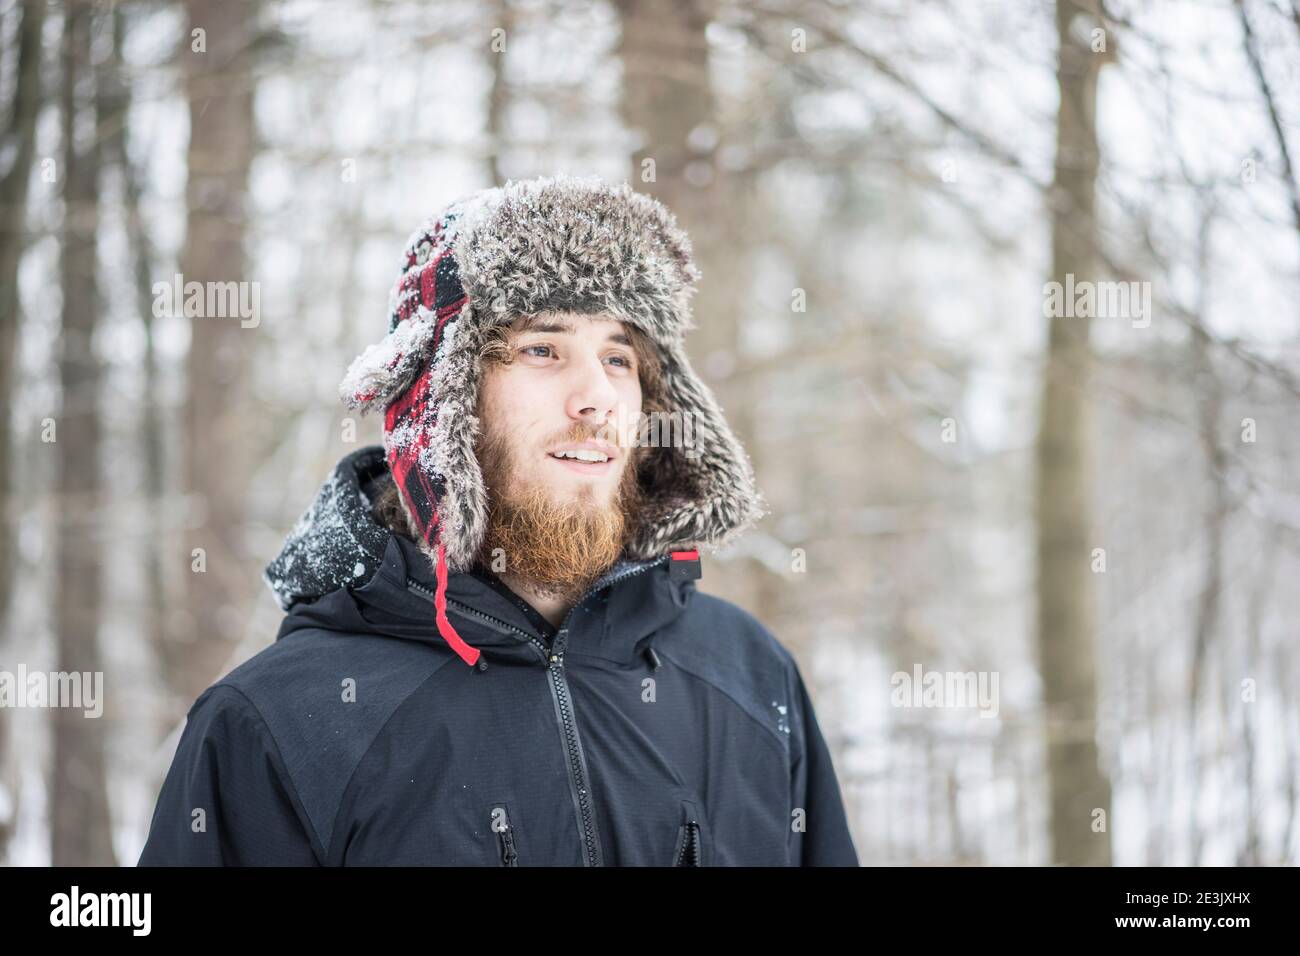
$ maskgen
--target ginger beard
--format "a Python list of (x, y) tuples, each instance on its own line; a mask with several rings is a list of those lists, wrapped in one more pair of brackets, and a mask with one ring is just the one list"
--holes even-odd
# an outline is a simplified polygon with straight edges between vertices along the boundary
[[(641, 494), (637, 473), (641, 447), (621, 447), (623, 473), (613, 492), (598, 491), (595, 482), (548, 483), (534, 475), (545, 463), (520, 461), (518, 443), (487, 423), (475, 449), (489, 495), (488, 526), (479, 560), (489, 568), (497, 555), (504, 555), (507, 573), (518, 576), (542, 594), (575, 597), (618, 560), (627, 541), (636, 530)], [(599, 430), (577, 423), (565, 434), (557, 436), (548, 446), (593, 439)]]

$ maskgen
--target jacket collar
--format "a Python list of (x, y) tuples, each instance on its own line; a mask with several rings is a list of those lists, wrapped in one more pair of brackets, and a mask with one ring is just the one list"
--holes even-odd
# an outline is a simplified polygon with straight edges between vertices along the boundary
[[(680, 615), (687, 606), (694, 591), (694, 581), (674, 573), (670, 555), (641, 560), (620, 560), (599, 577), (568, 612), (555, 639), (555, 648), (563, 647), (565, 655), (600, 657), (623, 664), (630, 664), (651, 645), (655, 633)], [(445, 593), (449, 612), (463, 636), (470, 627), (483, 643), (478, 645), (466, 635), (466, 640), (486, 653), (500, 649), (502, 637), (521, 644), (547, 643), (523, 610), (476, 574), (467, 572), (449, 574)], [(412, 591), (430, 607), (437, 579), (428, 559), (413, 539), (393, 534), (391, 546), (393, 562), (381, 568), (380, 573), (389, 572), (391, 585), (404, 576), (407, 593)], [(498, 624), (510, 629), (509, 634), (503, 634)], [(493, 636), (484, 641), (484, 629)]]
[[(366, 446), (342, 458), (263, 575), (287, 614), (277, 637), (308, 627), (370, 635), (412, 639), (450, 650), (473, 662), (479, 654), (512, 657), (537, 664), (546, 658), (546, 642), (520, 607), (471, 571), (449, 573), (446, 588), (448, 622), (453, 623), (460, 647), (450, 644), (436, 614), (437, 575), (431, 558), (411, 539), (378, 525), (370, 514), (370, 502), (387, 470), (382, 446)], [(647, 650), (655, 634), (684, 611), (692, 595), (699, 564), (677, 561), (666, 551), (654, 557), (619, 561), (595, 582), (567, 616), (564, 635), (555, 636), (565, 655), (589, 655), (627, 664)]]
[[(563, 648), (566, 658), (600, 658), (625, 666), (653, 666), (658, 662), (651, 649), (656, 634), (685, 611), (695, 591), (695, 580), (676, 571), (670, 554), (658, 558), (618, 562), (596, 581), (570, 610), (554, 649)], [(387, 637), (414, 640), (449, 650), (435, 623), (436, 576), (427, 558), (412, 539), (390, 532), (378, 569), (362, 586), (344, 586), (314, 601), (295, 604), (282, 624), (277, 639), (307, 627), (347, 631), (366, 637)], [(490, 663), (543, 664), (550, 649), (524, 612), (474, 573), (450, 573), (446, 587), (447, 613), (463, 640)]]

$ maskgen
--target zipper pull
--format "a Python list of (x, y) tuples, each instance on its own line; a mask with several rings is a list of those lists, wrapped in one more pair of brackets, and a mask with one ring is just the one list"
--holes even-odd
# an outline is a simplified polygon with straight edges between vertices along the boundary
[[(551, 645), (552, 650), (549, 655), (550, 663), (556, 666), (563, 666), (564, 660), (564, 652), (567, 642), (567, 627), (561, 627), (555, 635)], [(559, 649), (557, 653), (555, 647)]]
[(508, 816), (508, 812), (504, 806), (498, 806), (493, 809), (493, 819), (492, 828), (498, 833), (501, 851), (501, 859), (504, 866), (511, 867), (517, 866), (517, 852), (514, 839), (513, 827)]

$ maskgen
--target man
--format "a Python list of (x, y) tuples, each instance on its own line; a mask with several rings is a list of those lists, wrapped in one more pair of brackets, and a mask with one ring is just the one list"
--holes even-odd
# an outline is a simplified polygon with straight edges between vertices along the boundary
[(622, 185), (563, 177), (510, 183), (457, 201), (411, 236), (390, 302), (388, 336), (355, 360), (340, 388), (350, 408), (384, 412), (384, 442), (344, 456), (265, 573), (286, 614), (274, 644), (210, 687), (195, 703), (156, 808), (140, 864), (591, 866), (858, 865), (835, 772), (800, 672), (789, 653), (751, 614), (696, 589), (703, 548), (717, 549), (765, 513), (748, 460), (683, 351), (695, 268), (688, 239), (663, 205)]

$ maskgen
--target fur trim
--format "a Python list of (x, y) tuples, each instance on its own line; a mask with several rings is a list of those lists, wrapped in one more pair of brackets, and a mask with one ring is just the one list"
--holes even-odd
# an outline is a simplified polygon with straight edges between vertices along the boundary
[(422, 307), (416, 316), (405, 322), (378, 343), (370, 346), (352, 362), (339, 387), (340, 398), (347, 406), (364, 414), (384, 408), (390, 400), (410, 384), (427, 358), (427, 352), (433, 340), (436, 326), (435, 314)]

